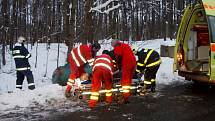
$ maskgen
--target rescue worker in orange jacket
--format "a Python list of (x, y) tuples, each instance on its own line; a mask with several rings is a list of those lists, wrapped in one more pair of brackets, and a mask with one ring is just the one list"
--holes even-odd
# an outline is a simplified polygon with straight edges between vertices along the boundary
[(136, 63), (136, 59), (134, 53), (132, 51), (131, 47), (127, 44), (123, 43), (118, 40), (114, 39), (111, 44), (114, 48), (114, 52), (116, 60), (117, 65), (120, 67), (121, 67), (122, 73), (121, 83), (122, 87), (123, 97), (120, 103), (126, 103), (128, 102), (128, 98), (130, 95), (130, 88), (132, 81), (133, 74), (135, 73)]
[(140, 85), (144, 85), (141, 94), (143, 94), (144, 95), (147, 91), (148, 93), (148, 89), (151, 89), (151, 92), (155, 92), (156, 82), (156, 74), (158, 70), (161, 63), (161, 59), (159, 53), (152, 49), (148, 49), (144, 48), (142, 50), (138, 51), (138, 48), (132, 47), (134, 53), (138, 56), (137, 65), (136, 74), (140, 74), (142, 76), (144, 73), (144, 80), (142, 84)]
[(67, 83), (67, 87), (65, 93), (65, 95), (67, 98), (71, 96), (70, 92), (72, 87), (74, 86), (78, 86), (77, 82), (76, 82), (78, 77), (79, 78), (84, 72), (84, 64), (88, 64), (87, 63), (91, 66), (93, 65), (94, 58), (96, 54), (100, 49), (101, 47), (99, 43), (95, 43), (91, 45), (81, 45), (76, 48), (73, 48), (71, 52), (71, 54), (69, 54), (68, 61), (69, 61), (71, 70), (72, 70), (69, 78)]
[(92, 72), (92, 86), (91, 90), (92, 90), (89, 102), (89, 106), (91, 109), (94, 108), (99, 98), (99, 90), (100, 90), (102, 85), (102, 81), (104, 81), (106, 90), (106, 101), (109, 105), (112, 101), (112, 89), (113, 71), (113, 64), (112, 59), (107, 52), (108, 51), (103, 51), (103, 54), (99, 56), (97, 56), (94, 62)]

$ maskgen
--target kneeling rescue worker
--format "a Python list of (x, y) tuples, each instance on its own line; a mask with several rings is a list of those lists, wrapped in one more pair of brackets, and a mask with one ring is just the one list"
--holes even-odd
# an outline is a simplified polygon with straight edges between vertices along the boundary
[(104, 81), (106, 90), (106, 103), (110, 104), (112, 101), (112, 89), (113, 71), (113, 65), (112, 58), (108, 55), (107, 51), (103, 51), (103, 54), (97, 57), (96, 58), (93, 64), (92, 75), (92, 89), (90, 98), (89, 102), (89, 106), (91, 109), (95, 107), (97, 102), (98, 102), (99, 96), (99, 90), (100, 90), (102, 85), (102, 81)]
[(144, 48), (141, 50), (139, 52), (137, 46), (132, 46), (132, 51), (133, 49), (134, 54), (138, 56), (136, 72), (136, 74), (142, 76), (144, 73), (144, 80), (142, 84), (141, 84), (143, 87), (143, 89), (140, 94), (144, 94), (143, 95), (147, 92), (148, 92), (148, 89), (151, 89), (151, 92), (155, 92), (156, 82), (156, 74), (159, 68), (161, 63), (161, 59), (159, 53), (152, 49), (146, 49)]
[(69, 54), (68, 60), (70, 64), (71, 72), (70, 76), (67, 83), (67, 87), (65, 93), (65, 95), (68, 99), (71, 95), (70, 92), (73, 86), (77, 86), (77, 78), (79, 78), (84, 72), (84, 66), (85, 64), (89, 64), (91, 67), (93, 64), (94, 58), (96, 54), (100, 49), (101, 47), (99, 43), (95, 43), (91, 45), (86, 45), (84, 44), (72, 49), (71, 54)]

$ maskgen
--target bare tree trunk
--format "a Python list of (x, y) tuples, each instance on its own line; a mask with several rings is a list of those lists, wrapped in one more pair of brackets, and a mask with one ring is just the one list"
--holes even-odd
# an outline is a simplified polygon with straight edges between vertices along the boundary
[(12, 19), (10, 26), (11, 24), (10, 38), (11, 42), (10, 43), (10, 49), (12, 49), (13, 45), (14, 35), (18, 36), (16, 35), (17, 21), (17, 0), (13, 0), (12, 7), (13, 5), (12, 12), (12, 16), (11, 21)]
[(82, 37), (83, 37), (82, 41), (84, 42), (82, 43), (86, 43), (88, 42), (93, 43), (93, 38), (94, 40), (93, 35), (93, 28), (94, 30), (93, 25), (93, 19), (92, 17), (93, 13), (91, 12), (89, 12), (93, 4), (93, 1), (91, 0), (85, 0), (85, 4), (84, 9), (85, 13), (84, 18), (84, 23), (83, 32), (84, 30)]
[(127, 24), (128, 26), (127, 17), (127, 12), (126, 3), (127, 2), (123, 1), (123, 5), (122, 16), (122, 35), (121, 39), (124, 41), (128, 41), (129, 37), (129, 34), (128, 36), (129, 33), (128, 28)]
[(33, 3), (32, 8), (33, 6), (32, 14), (32, 18), (33, 16), (32, 21), (32, 25), (33, 23), (32, 29), (33, 27), (32, 31), (33, 29), (32, 35), (33, 39), (33, 43), (37, 42), (38, 40), (38, 36), (39, 22), (38, 23), (39, 19), (38, 15), (39, 17), (37, 10), (38, 12), (39, 6), (39, 1), (37, 0), (33, 0)]
[(166, 40), (166, 21), (167, 23), (166, 18), (167, 20), (166, 7), (167, 7), (166, 4), (166, 0), (163, 0), (162, 3), (162, 10), (163, 8), (162, 12), (163, 10), (162, 16), (163, 14), (162, 24), (163, 22), (162, 26), (162, 30), (163, 34), (162, 35), (164, 39), (165, 42)]
[[(61, 2), (58, 1), (57, 4), (57, 25), (60, 25), (58, 26), (57, 27), (57, 31), (60, 32), (61, 32), (61, 28), (62, 30), (61, 25), (62, 25), (61, 22), (62, 24), (61, 17), (62, 19), (61, 8)], [(59, 56), (60, 46), (61, 34), (57, 34), (57, 39), (58, 47), (57, 60), (57, 68), (59, 65)], [(68, 51), (67, 53), (69, 53), (69, 48)], [(67, 60), (68, 62), (68, 59)]]
[(2, 8), (1, 12), (2, 10), (3, 20), (3, 30), (4, 28), (3, 33), (2, 48), (2, 61), (3, 65), (6, 65), (6, 59), (5, 55), (6, 47), (6, 43), (8, 40), (8, 35), (9, 25), (8, 27), (9, 23), (9, 17), (8, 13), (9, 9), (8, 11), (9, 7), (9, 3), (8, 2), (10, 1), (6, 0), (2, 0)]
[(168, 10), (167, 13), (167, 22), (168, 20), (167, 27), (168, 25), (167, 31), (168, 29), (167, 34), (168, 36), (172, 41), (173, 37), (173, 33), (174, 29), (173, 22), (173, 1), (172, 0), (168, 0), (167, 5), (168, 3), (167, 10)]
[(71, 51), (71, 45), (70, 47), (71, 43), (70, 44), (71, 40), (70, 29), (71, 29), (69, 23), (69, 0), (64, 0), (63, 3), (63, 9), (62, 7), (63, 11), (63, 19), (64, 17), (63, 22), (63, 35), (65, 38), (66, 45), (69, 47), (68, 54), (70, 49)]

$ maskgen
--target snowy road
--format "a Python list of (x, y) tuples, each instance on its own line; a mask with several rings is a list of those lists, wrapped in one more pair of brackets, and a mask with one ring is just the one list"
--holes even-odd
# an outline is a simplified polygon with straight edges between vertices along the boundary
[(160, 89), (156, 95), (143, 97), (132, 97), (129, 104), (124, 105), (120, 106), (112, 105), (109, 109), (104, 106), (100, 106), (93, 110), (84, 110), (82, 109), (78, 111), (71, 113), (66, 113), (56, 116), (52, 115), (52, 116), (44, 120), (55, 121), (82, 121), (82, 120), (86, 121), (90, 120), (101, 121), (126, 121), (124, 120), (131, 121), (193, 121), (214, 121), (215, 117), (214, 112), (215, 114), (215, 104), (214, 106), (215, 98), (215, 88), (213, 87), (209, 89), (208, 86), (199, 87), (190, 83), (180, 83), (169, 85), (164, 87), (160, 85)]

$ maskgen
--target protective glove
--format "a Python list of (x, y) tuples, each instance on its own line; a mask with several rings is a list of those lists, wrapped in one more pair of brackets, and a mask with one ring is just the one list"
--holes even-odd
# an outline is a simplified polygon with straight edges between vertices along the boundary
[(76, 89), (81, 87), (81, 82), (80, 78), (77, 78), (75, 81), (75, 85)]

